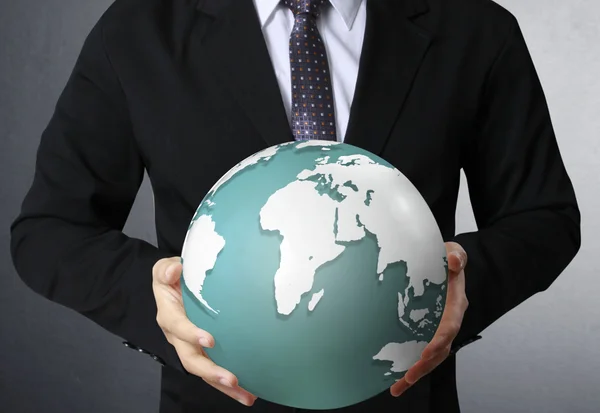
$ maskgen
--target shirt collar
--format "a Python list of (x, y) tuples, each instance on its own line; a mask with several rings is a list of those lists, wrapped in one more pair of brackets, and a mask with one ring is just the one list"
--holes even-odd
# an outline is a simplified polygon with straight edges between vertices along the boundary
[[(363, 0), (328, 0), (343, 20), (348, 30), (351, 30), (360, 6)], [(280, 0), (254, 0), (255, 5), (261, 25), (263, 28), (268, 22), (276, 9), (280, 4)]]

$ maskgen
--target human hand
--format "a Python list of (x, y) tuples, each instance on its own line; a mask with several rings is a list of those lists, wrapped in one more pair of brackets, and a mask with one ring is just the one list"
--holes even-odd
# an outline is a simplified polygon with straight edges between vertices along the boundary
[(459, 244), (454, 242), (446, 242), (446, 246), (448, 262), (448, 287), (445, 308), (439, 326), (431, 342), (426, 346), (421, 355), (421, 359), (414, 364), (406, 373), (403, 378), (397, 381), (390, 389), (392, 395), (396, 397), (402, 394), (424, 376), (428, 374), (444, 361), (450, 353), (452, 343), (460, 329), (464, 314), (468, 306), (468, 302), (465, 291), (465, 276), (464, 271), (467, 261), (467, 254)]
[(175, 349), (186, 371), (201, 378), (210, 385), (248, 407), (254, 404), (256, 397), (239, 386), (237, 378), (232, 373), (217, 365), (209, 359), (203, 348), (210, 348), (214, 346), (214, 339), (211, 334), (195, 326), (188, 318), (184, 309), (180, 279), (182, 268), (179, 257), (160, 259), (153, 267), (153, 290), (157, 306), (157, 321), (168, 341)]

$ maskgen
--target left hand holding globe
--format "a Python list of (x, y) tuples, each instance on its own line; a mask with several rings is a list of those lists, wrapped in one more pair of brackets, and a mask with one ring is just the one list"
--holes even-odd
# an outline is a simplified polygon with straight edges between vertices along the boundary
[(448, 261), (448, 289), (445, 308), (438, 328), (432, 340), (422, 352), (421, 359), (410, 368), (403, 377), (396, 382), (391, 388), (391, 394), (396, 397), (401, 395), (418, 381), (436, 368), (449, 356), (452, 344), (460, 329), (464, 314), (468, 306), (468, 301), (465, 290), (465, 276), (464, 271), (467, 261), (467, 254), (461, 246), (454, 242), (446, 242), (446, 246)]

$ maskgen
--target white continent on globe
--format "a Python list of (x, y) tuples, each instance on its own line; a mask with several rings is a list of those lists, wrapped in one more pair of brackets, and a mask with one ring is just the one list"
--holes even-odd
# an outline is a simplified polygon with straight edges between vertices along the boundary
[(424, 341), (409, 341), (402, 343), (389, 343), (384, 346), (379, 353), (377, 353), (372, 359), (383, 361), (388, 361), (392, 363), (390, 370), (390, 373), (400, 373), (409, 369), (418, 359), (413, 357), (406, 357), (407, 354), (414, 355), (420, 355), (428, 343)]
[[(212, 308), (207, 302), (202, 295), (202, 291), (207, 272), (213, 269), (218, 255), (225, 245), (225, 239), (215, 231), (215, 224), (210, 215), (205, 214), (194, 218), (194, 226), (200, 227), (193, 231), (188, 231), (184, 245), (188, 244), (188, 237), (195, 237), (189, 233), (198, 234), (197, 241), (189, 241), (195, 245), (201, 245), (206, 248), (202, 256), (194, 255), (186, 259), (186, 266), (200, 270), (193, 276), (186, 276), (184, 272), (183, 277), (186, 284), (201, 303), (208, 309), (218, 315), (218, 311)], [(215, 207), (215, 202), (208, 198), (214, 196), (218, 189), (237, 174), (246, 168), (257, 164), (263, 161), (268, 161), (284, 146), (294, 143), (295, 142), (288, 142), (280, 145), (267, 148), (245, 159), (232, 168), (216, 182), (207, 194), (205, 203), (210, 207)]]
[(324, 289), (322, 289), (318, 292), (314, 293), (308, 305), (308, 307), (309, 311), (313, 311), (316, 306), (323, 296), (324, 294)]
[(193, 254), (186, 257), (186, 264), (190, 267), (199, 270), (192, 276), (186, 276), (185, 271), (183, 275), (185, 282), (188, 287), (205, 307), (215, 313), (219, 313), (209, 305), (202, 295), (202, 291), (207, 272), (214, 268), (218, 255), (225, 246), (225, 239), (215, 231), (215, 223), (210, 215), (202, 215), (195, 220), (194, 226), (198, 226), (197, 231), (189, 231), (186, 237), (186, 243), (191, 242), (201, 250), (203, 254)]
[[(321, 158), (314, 169), (300, 171), (296, 180), (272, 194), (260, 212), (261, 229), (279, 232), (283, 239), (280, 247), (281, 257), (280, 265), (274, 277), (276, 303), (279, 314), (289, 315), (299, 304), (303, 295), (312, 289), (316, 272), (319, 267), (339, 256), (346, 248), (338, 242), (358, 241), (366, 236), (365, 229), (376, 236), (379, 249), (377, 272), (382, 281), (384, 271), (391, 264), (403, 261), (411, 263), (407, 275), (409, 282), (404, 294), (399, 294), (398, 316), (402, 318), (408, 298), (408, 291), (411, 287), (416, 298), (425, 292), (424, 279), (413, 280), (409, 274), (431, 274), (430, 283), (441, 284), (446, 280), (437, 263), (434, 271), (430, 270), (432, 263), (421, 258), (416, 240), (428, 233), (429, 222), (413, 223), (419, 216), (410, 213), (409, 206), (423, 201), (418, 198), (407, 200), (414, 192), (393, 188), (411, 183), (397, 170), (375, 162), (365, 155), (342, 156), (334, 163), (328, 163), (328, 157)], [(329, 189), (333, 189), (344, 198), (339, 201), (317, 191), (318, 182), (308, 179), (316, 176), (325, 180)], [(290, 216), (309, 216), (315, 218), (311, 221), (289, 219)], [(419, 228), (422, 232), (402, 233), (411, 228)], [(396, 192), (404, 196), (389, 200)], [(395, 223), (390, 222), (389, 217), (395, 218)], [(390, 226), (398, 229), (390, 231)]]

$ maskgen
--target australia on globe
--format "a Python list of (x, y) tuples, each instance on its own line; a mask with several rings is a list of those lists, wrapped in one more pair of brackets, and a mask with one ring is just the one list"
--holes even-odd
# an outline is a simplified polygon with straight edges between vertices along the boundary
[(334, 409), (358, 403), (385, 391), (415, 363), (437, 329), (446, 302), (447, 264), (444, 243), (433, 214), (417, 189), (400, 171), (378, 156), (348, 144), (314, 140), (276, 145), (248, 157), (225, 174), (204, 197), (191, 221), (182, 249), (184, 306), (190, 321), (215, 336), (216, 346), (205, 350), (212, 360), (238, 377), (240, 385), (261, 399), (288, 406), (309, 409)]

